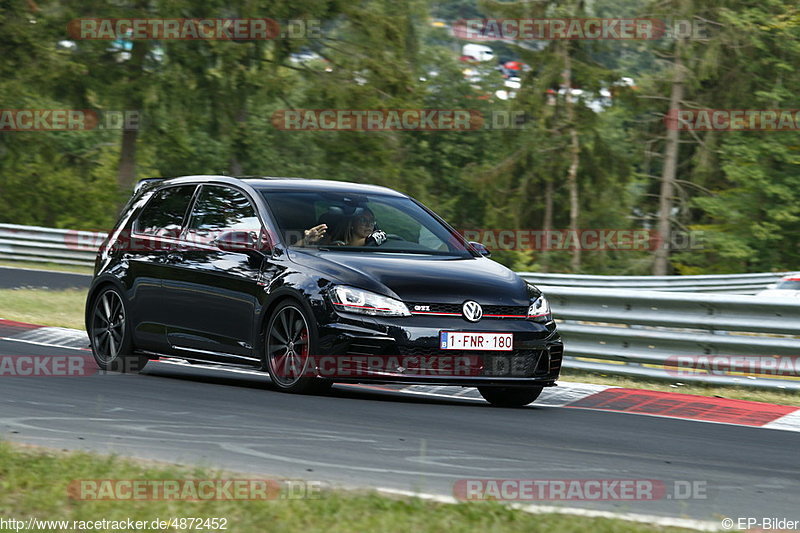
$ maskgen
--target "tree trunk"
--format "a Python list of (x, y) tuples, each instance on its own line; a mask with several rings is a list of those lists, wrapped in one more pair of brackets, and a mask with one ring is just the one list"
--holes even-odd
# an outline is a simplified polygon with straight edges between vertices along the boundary
[(243, 175), (243, 168), (236, 154), (233, 154), (230, 159), (229, 164), (229, 169), (228, 171), (230, 176), (238, 177)]
[(685, 79), (685, 71), (682, 58), (683, 48), (683, 40), (679, 39), (676, 44), (672, 76), (672, 81), (669, 112), (673, 114), (668, 116), (675, 122), (669, 124), (667, 129), (660, 191), (656, 248), (654, 254), (653, 275), (667, 275), (669, 268), (669, 244), (671, 240), (671, 220), (673, 204), (674, 186), (677, 170), (679, 151), (679, 125), (677, 121), (677, 112), (683, 99)]
[(128, 192), (133, 188), (136, 174), (136, 146), (138, 135), (138, 130), (132, 129), (122, 131), (122, 136), (118, 174), (118, 184), (121, 190)]
[(540, 252), (541, 262), (541, 272), (549, 272), (549, 260), (550, 258), (547, 247), (549, 242), (549, 235), (553, 228), (553, 210), (554, 184), (551, 178), (545, 178), (545, 195), (544, 199), (545, 203), (544, 209), (543, 228), (544, 237), (541, 241), (542, 248)]
[(234, 118), (233, 131), (231, 150), (232, 154), (229, 161), (229, 175), (234, 176), (239, 176), (243, 175), (243, 168), (238, 154), (243, 150), (246, 123), (248, 115), (243, 103), (237, 111)]
[[(131, 87), (126, 100), (125, 110), (134, 110), (142, 114), (143, 98), (139, 81), (144, 73), (144, 60), (148, 50), (148, 42), (136, 40), (131, 53), (131, 57), (128, 61), (127, 69), (128, 73), (127, 80)], [(134, 185), (136, 177), (136, 154), (138, 134), (138, 129), (123, 130), (122, 134), (118, 174), (118, 185), (122, 191), (130, 192)]]
[(579, 166), (580, 144), (575, 119), (575, 105), (571, 93), (571, 60), (568, 45), (563, 45), (564, 68), (563, 83), (566, 90), (565, 100), (570, 141), (570, 163), (567, 178), (567, 184), (569, 195), (569, 210), (570, 218), (569, 231), (575, 239), (576, 244), (571, 257), (571, 272), (579, 272), (581, 267), (581, 252), (578, 235), (580, 210), (579, 191), (577, 176)]

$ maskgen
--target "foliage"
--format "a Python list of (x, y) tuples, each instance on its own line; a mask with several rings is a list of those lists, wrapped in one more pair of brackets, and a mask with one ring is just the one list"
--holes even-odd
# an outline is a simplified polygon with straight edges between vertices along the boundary
[[(4, 109), (54, 109), (139, 110), (143, 126), (127, 145), (120, 130), (69, 132), (4, 132), (0, 134), (0, 222), (75, 228), (109, 228), (130, 189), (121, 161), (134, 156), (136, 178), (192, 174), (279, 175), (367, 182), (390, 186), (417, 197), (461, 229), (562, 229), (570, 226), (568, 176), (571, 130), (578, 132), (579, 227), (594, 229), (652, 228), (658, 209), (657, 197), (674, 40), (667, 37), (651, 41), (490, 42), (498, 56), (531, 64), (516, 98), (502, 101), (494, 95), (504, 81), (491, 65), (471, 66), (483, 73), (480, 80), (466, 80), (458, 55), (463, 42), (430, 21), (488, 17), (682, 17), (703, 22), (708, 34), (687, 42), (687, 108), (791, 109), (800, 83), (795, 66), (800, 60), (798, 8), (779, 0), (754, 3), (741, 0), (612, 0), (514, 3), (486, 0), (410, 1), (275, 0), (267, 7), (254, 0), (171, 1), (7, 0), (0, 5), (0, 91)], [(800, 183), (797, 132), (681, 132), (674, 227), (704, 233), (704, 249), (676, 250), (670, 256), (673, 272), (692, 273), (797, 269), (800, 252)], [(111, 41), (69, 40), (66, 23), (80, 17), (261, 17), (319, 21), (321, 35), (283, 36), (267, 41), (133, 41), (129, 55)], [(500, 113), (521, 113), (526, 119), (512, 128), (463, 131), (308, 132), (280, 130), (272, 120), (283, 109), (343, 109), (470, 109), (490, 118)], [(593, 273), (643, 274), (649, 272), (652, 259), (648, 251), (586, 251), (579, 269)], [(574, 120), (569, 120), (564, 96), (547, 96), (562, 84), (565, 52), (571, 61), (571, 85), (591, 95), (613, 87), (613, 104), (599, 113), (578, 100)], [(495, 251), (494, 257), (515, 268), (569, 271), (570, 251)], [(635, 78), (635, 89), (615, 85), (623, 76)], [(299, 53), (318, 53), (318, 59), (296, 61)]]

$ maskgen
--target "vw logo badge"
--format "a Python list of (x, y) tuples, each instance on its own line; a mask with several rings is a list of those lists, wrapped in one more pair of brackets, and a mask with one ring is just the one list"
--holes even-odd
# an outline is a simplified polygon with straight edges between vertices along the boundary
[(462, 313), (465, 319), (471, 322), (478, 322), (482, 318), (483, 312), (482, 307), (477, 302), (473, 301), (466, 301), (462, 307)]

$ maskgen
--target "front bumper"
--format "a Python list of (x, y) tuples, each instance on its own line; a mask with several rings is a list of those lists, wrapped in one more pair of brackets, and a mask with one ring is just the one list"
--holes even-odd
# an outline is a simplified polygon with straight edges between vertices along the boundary
[[(546, 324), (517, 319), (513, 320), (485, 319), (477, 323), (469, 323), (462, 319), (453, 317), (419, 317), (382, 318), (347, 315), (342, 313), (333, 320), (319, 325), (319, 344), (321, 356), (315, 362), (317, 376), (340, 382), (430, 384), (472, 386), (499, 386), (508, 387), (553, 386), (559, 375), (563, 356), (563, 344), (553, 322)], [(440, 331), (503, 333), (514, 333), (513, 351), (441, 350), (439, 346)]]

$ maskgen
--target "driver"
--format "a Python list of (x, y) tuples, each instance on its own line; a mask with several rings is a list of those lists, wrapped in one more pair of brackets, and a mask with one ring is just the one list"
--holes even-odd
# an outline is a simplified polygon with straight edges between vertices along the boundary
[(368, 207), (358, 207), (344, 222), (338, 235), (327, 235), (328, 224), (320, 224), (305, 231), (304, 238), (296, 244), (301, 246), (313, 244), (330, 244), (342, 246), (380, 246), (386, 239), (386, 234), (382, 231), (377, 229), (375, 215)]

